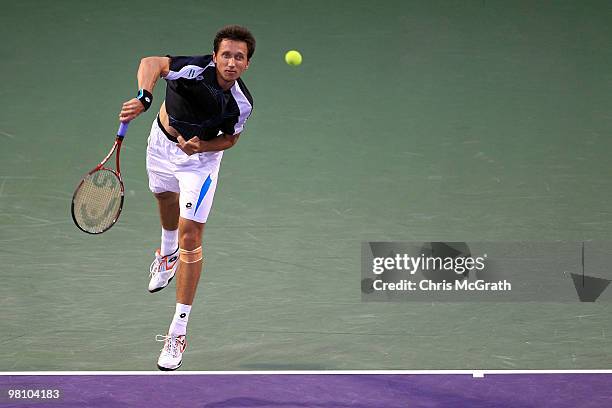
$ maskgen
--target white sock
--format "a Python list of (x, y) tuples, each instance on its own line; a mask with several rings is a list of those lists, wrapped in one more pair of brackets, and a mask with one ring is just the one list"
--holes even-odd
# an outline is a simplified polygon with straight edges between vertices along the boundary
[(185, 335), (189, 316), (190, 312), (192, 306), (178, 303), (176, 305), (176, 310), (171, 324), (169, 330), (169, 334), (180, 335)]
[(162, 228), (161, 245), (160, 252), (162, 256), (170, 255), (176, 251), (178, 247), (178, 229), (173, 231)]

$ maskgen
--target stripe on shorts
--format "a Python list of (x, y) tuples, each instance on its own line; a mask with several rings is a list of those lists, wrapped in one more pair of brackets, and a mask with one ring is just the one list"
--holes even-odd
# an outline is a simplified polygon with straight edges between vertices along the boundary
[(209, 174), (207, 178), (201, 188), (196, 206), (194, 213), (194, 215), (197, 213), (198, 209), (210, 186), (212, 182), (211, 176)]

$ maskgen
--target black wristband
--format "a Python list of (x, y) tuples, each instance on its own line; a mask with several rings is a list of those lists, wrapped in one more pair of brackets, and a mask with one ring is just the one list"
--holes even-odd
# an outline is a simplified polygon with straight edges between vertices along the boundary
[(153, 100), (153, 96), (150, 92), (145, 89), (140, 89), (136, 98), (137, 99), (143, 104), (145, 112), (146, 111), (147, 111), (151, 105)]

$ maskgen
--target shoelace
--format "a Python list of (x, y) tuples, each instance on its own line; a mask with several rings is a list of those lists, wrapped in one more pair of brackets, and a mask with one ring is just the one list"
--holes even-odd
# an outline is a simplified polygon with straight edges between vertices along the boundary
[[(178, 357), (183, 350), (184, 350), (185, 344), (184, 336), (176, 336), (160, 335), (156, 335), (156, 341), (164, 341), (164, 347), (160, 351), (166, 350), (174, 358)], [(183, 342), (179, 341), (179, 337), (183, 337)]]
[(155, 255), (156, 257), (154, 263), (151, 265), (150, 270), (150, 278), (154, 277), (158, 272), (159, 274), (159, 268), (161, 264), (161, 262), (163, 258), (160, 256)]
[[(164, 258), (168, 258), (172, 256), (171, 255), (163, 256), (158, 256), (156, 252), (155, 257), (156, 257), (154, 263), (151, 265), (150, 270), (150, 278), (152, 278), (157, 274), (160, 272), (160, 268), (161, 264), (164, 259)], [(176, 252), (175, 250), (175, 254), (178, 250), (178, 248)]]

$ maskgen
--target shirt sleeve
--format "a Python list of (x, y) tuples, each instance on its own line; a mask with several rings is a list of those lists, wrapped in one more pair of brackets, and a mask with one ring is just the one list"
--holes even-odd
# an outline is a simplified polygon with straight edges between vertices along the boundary
[(203, 72), (206, 67), (213, 64), (211, 55), (197, 56), (175, 56), (167, 55), (170, 60), (170, 69), (168, 75), (166, 75), (165, 79), (170, 80), (175, 80), (180, 78), (191, 79), (195, 78)]
[(225, 133), (231, 135), (241, 133), (243, 130), (247, 120), (251, 115), (253, 107), (253, 100), (245, 85), (239, 79), (232, 88), (231, 91), (234, 101), (234, 110), (233, 108), (234, 116), (230, 119), (224, 120), (221, 129)]

